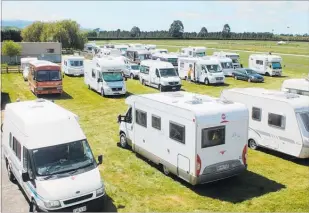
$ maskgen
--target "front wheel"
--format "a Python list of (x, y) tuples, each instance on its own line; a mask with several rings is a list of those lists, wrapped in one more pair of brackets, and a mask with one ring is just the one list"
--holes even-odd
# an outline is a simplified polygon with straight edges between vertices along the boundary
[(206, 77), (205, 81), (205, 85), (209, 85), (209, 81)]
[(250, 139), (248, 143), (249, 148), (254, 149), (252, 150), (256, 150), (258, 147), (255, 141), (256, 140)]
[(30, 206), (30, 212), (37, 213), (35, 212), (40, 212), (38, 207), (35, 201), (33, 200), (32, 199)]
[(104, 89), (102, 87), (101, 92), (101, 96), (104, 97), (105, 97)]
[(127, 139), (125, 134), (123, 133), (121, 133), (120, 138), (120, 146), (123, 148), (127, 148), (128, 144), (127, 143)]
[(134, 79), (134, 76), (131, 72), (130, 77), (132, 79)]
[(169, 176), (170, 173), (168, 169), (165, 165), (162, 166), (163, 172), (166, 176)]
[(7, 171), (8, 177), (11, 182), (15, 182), (15, 180), (16, 180), (14, 175), (12, 171), (11, 165), (8, 163), (7, 164)]

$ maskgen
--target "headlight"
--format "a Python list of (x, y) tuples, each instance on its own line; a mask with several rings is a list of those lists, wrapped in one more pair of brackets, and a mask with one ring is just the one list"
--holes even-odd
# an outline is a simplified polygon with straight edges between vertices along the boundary
[(97, 197), (103, 195), (105, 193), (104, 184), (102, 187), (96, 190), (96, 195)]
[(45, 201), (44, 204), (47, 208), (56, 208), (61, 206), (60, 201)]

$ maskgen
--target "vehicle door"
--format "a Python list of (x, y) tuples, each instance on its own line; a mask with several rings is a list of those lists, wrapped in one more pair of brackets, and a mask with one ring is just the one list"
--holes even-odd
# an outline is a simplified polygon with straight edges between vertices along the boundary
[(208, 79), (209, 72), (206, 66), (207, 65), (201, 65), (201, 69), (199, 77), (200, 82), (204, 82), (207, 77)]
[(99, 69), (96, 69), (96, 76), (95, 83), (96, 87), (95, 89), (99, 92), (101, 92), (101, 88), (103, 88), (103, 76)]
[(239, 75), (238, 74), (239, 78), (239, 79), (244, 80), (246, 80), (246, 74), (244, 70), (240, 70), (238, 71)]
[(156, 85), (159, 85), (160, 83), (160, 78), (161, 80), (159, 69), (155, 68), (152, 68), (156, 70), (152, 73), (154, 73), (152, 83)]
[(26, 182), (23, 182), (24, 187), (25, 191), (29, 198), (33, 197), (34, 195), (32, 191), (35, 187), (35, 182), (34, 178), (33, 165), (31, 160), (29, 151), (27, 148), (23, 147), (23, 172), (27, 172), (29, 176), (30, 180)]
[(125, 132), (128, 142), (131, 146), (132, 143), (131, 143), (133, 140), (133, 125), (132, 121), (133, 123), (132, 114), (132, 106), (130, 106), (124, 118), (121, 123), (121, 127), (120, 129)]
[(243, 70), (243, 72), (244, 80), (248, 80), (250, 77), (247, 71), (245, 70)]
[(91, 71), (91, 73), (89, 77), (90, 83), (91, 88), (97, 90), (97, 73), (95, 68), (92, 68)]

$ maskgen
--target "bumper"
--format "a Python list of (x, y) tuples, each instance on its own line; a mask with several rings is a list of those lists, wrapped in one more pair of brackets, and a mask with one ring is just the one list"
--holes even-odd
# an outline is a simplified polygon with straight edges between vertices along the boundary
[(274, 71), (270, 74), (273, 76), (281, 76), (282, 74), (282, 72), (278, 71), (280, 72), (276, 71)]
[(166, 90), (177, 91), (175, 90), (180, 90), (181, 86), (182, 85), (165, 85), (163, 86), (162, 84), (162, 89)]
[(40, 94), (38, 95), (45, 94), (62, 94), (63, 90), (61, 89), (62, 90), (58, 90), (52, 89), (54, 90), (35, 90), (35, 94)]
[(210, 84), (223, 84), (225, 79), (223, 78), (222, 80), (218, 80), (214, 78), (210, 78), (209, 81)]
[(104, 90), (105, 95), (109, 96), (116, 95), (125, 95), (126, 94), (126, 90), (114, 91), (113, 92), (110, 88), (109, 90)]

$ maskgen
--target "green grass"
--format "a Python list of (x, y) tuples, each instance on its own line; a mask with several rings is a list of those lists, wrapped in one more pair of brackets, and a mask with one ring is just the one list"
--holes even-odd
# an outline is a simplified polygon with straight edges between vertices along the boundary
[[(144, 160), (136, 156), (133, 152), (117, 147), (118, 135), (117, 115), (124, 113), (127, 108), (124, 98), (103, 98), (98, 94), (87, 89), (83, 82), (83, 78), (71, 77), (64, 77), (64, 89), (66, 94), (55, 102), (80, 116), (80, 123), (96, 156), (100, 154), (104, 154), (104, 160), (100, 168), (102, 177), (105, 181), (107, 193), (112, 200), (110, 206), (114, 206), (119, 212), (145, 212), (156, 211), (160, 212), (211, 211), (233, 212), (237, 211), (260, 212), (272, 211), (293, 212), (306, 212), (309, 208), (309, 190), (308, 171), (309, 162), (302, 160), (293, 160), (284, 155), (264, 150), (258, 151), (249, 150), (248, 157), (248, 172), (237, 177), (210, 184), (193, 187), (177, 178), (165, 177), (161, 171)], [(265, 77), (265, 83), (257, 84), (228, 78), (226, 82), (230, 86), (207, 86), (183, 82), (183, 90), (215, 96), (219, 95), (222, 89), (236, 87), (262, 87), (274, 89), (279, 89), (282, 81), (288, 77)], [(22, 100), (36, 99), (30, 91), (27, 83), (23, 81), (21, 74), (2, 74), (2, 92), (8, 93), (12, 103), (18, 98)], [(289, 77), (301, 77), (303, 73), (308, 73), (308, 61), (296, 57), (288, 56), (284, 58), (286, 66), (283, 74)], [(152, 88), (143, 86), (136, 80), (127, 80), (127, 91), (132, 94), (153, 93), (159, 92)], [(242, 53), (241, 56), (246, 66), (247, 53)]]

